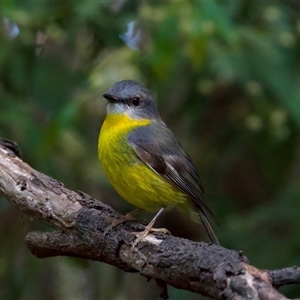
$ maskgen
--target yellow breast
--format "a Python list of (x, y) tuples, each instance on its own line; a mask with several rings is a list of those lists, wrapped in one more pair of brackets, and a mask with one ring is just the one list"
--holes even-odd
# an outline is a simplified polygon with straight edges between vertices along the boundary
[(106, 172), (109, 167), (108, 165), (109, 163), (111, 168), (122, 168), (122, 166), (136, 160), (136, 156), (132, 147), (128, 144), (127, 139), (127, 135), (133, 130), (138, 127), (143, 126), (149, 125), (151, 121), (142, 119), (143, 120), (134, 120), (130, 119), (127, 115), (123, 114), (109, 114), (106, 118), (102, 126), (99, 137), (98, 144), (98, 152), (99, 158)]
[(147, 165), (140, 161), (131, 145), (127, 141), (128, 134), (137, 127), (150, 125), (151, 121), (143, 119), (141, 120), (133, 120), (125, 115), (108, 115), (102, 126), (99, 137), (98, 146), (98, 154), (104, 170), (109, 180), (121, 197), (130, 203), (140, 208), (151, 211), (157, 210), (163, 206), (168, 206), (172, 204), (180, 204), (186, 201), (186, 196), (177, 190), (167, 182), (160, 176), (150, 169)]

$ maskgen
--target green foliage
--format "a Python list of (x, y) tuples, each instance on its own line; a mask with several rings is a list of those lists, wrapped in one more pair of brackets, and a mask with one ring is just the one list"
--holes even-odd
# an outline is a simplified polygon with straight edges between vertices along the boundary
[[(0, 136), (15, 140), (22, 150), (24, 160), (37, 169), (62, 181), (70, 188), (82, 190), (124, 212), (132, 209), (112, 189), (104, 175), (97, 158), (97, 135), (105, 114), (105, 101), (102, 96), (109, 86), (122, 79), (135, 79), (145, 84), (153, 93), (158, 102), (162, 117), (175, 133), (196, 164), (206, 189), (207, 198), (214, 210), (220, 227), (216, 231), (221, 243), (226, 247), (243, 251), (254, 265), (263, 268), (277, 268), (299, 264), (299, 232), (300, 196), (299, 182), (300, 154), (299, 148), (300, 104), (299, 50), (300, 18), (299, 5), (254, 1), (190, 1), (161, 3), (150, 1), (135, 2), (63, 1), (11, 1), (1, 3), (1, 20), (6, 17), (17, 23), (20, 34), (11, 40), (4, 26), (0, 32)], [(98, 299), (137, 298), (158, 299), (158, 288), (149, 289), (145, 280), (139, 276), (124, 274), (110, 267), (95, 263), (59, 258), (39, 261), (30, 254), (23, 243), (25, 233), (40, 226), (40, 222), (29, 220), (1, 198), (0, 207), (0, 265), (1, 299), (44, 299), (47, 293), (47, 299), (88, 298)], [(198, 240), (205, 239), (199, 226), (187, 222), (184, 216), (175, 217), (180, 222), (173, 222), (174, 212), (163, 216), (158, 226), (164, 226), (177, 235)], [(133, 19), (143, 33), (139, 51), (131, 50), (119, 37)], [(171, 289), (171, 299), (198, 299), (197, 295)], [(289, 297), (299, 297), (293, 288), (284, 290)], [(136, 290), (130, 288), (133, 279), (136, 283)]]

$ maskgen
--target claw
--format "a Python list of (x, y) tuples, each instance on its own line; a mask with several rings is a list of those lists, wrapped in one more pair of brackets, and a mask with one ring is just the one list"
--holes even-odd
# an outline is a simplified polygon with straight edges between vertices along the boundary
[(132, 249), (134, 249), (140, 241), (144, 239), (150, 232), (159, 232), (167, 234), (171, 234), (167, 229), (163, 228), (152, 228), (155, 222), (159, 215), (163, 212), (164, 208), (163, 206), (157, 213), (151, 221), (145, 228), (144, 231), (136, 233), (134, 233), (137, 237), (135, 241), (134, 241), (132, 245)]
[(114, 228), (120, 224), (130, 220), (135, 220), (134, 216), (136, 215), (139, 210), (140, 209), (136, 209), (133, 211), (128, 213), (120, 218), (120, 219), (112, 221), (112, 224), (108, 226), (104, 232), (104, 236), (105, 236)]
[(136, 247), (139, 242), (140, 242), (152, 232), (158, 232), (166, 234), (171, 235), (171, 232), (165, 228), (153, 228), (148, 226), (146, 226), (145, 230), (141, 232), (133, 232), (136, 236), (137, 237), (132, 244), (132, 251)]

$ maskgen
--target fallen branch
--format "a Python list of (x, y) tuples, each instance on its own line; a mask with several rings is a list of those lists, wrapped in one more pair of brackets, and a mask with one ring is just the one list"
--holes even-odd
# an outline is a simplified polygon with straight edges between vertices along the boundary
[(274, 271), (260, 270), (248, 264), (247, 258), (241, 253), (211, 244), (193, 242), (188, 240), (158, 233), (150, 235), (137, 245), (136, 250), (131, 250), (131, 242), (135, 237), (133, 232), (143, 230), (145, 226), (135, 221), (124, 222), (104, 235), (105, 231), (112, 222), (118, 219), (122, 216), (108, 206), (81, 192), (76, 192), (69, 190), (61, 183), (33, 169), (18, 157), (20, 153), (16, 145), (0, 138), (0, 191), (4, 197), (15, 204), (18, 208), (32, 216), (40, 219), (57, 230), (53, 232), (29, 232), (26, 238), (26, 243), (33, 254), (40, 258), (62, 255), (90, 259), (113, 265), (127, 272), (137, 272), (149, 278), (154, 278), (162, 290), (161, 297), (167, 299), (167, 283), (177, 288), (192, 291), (216, 299), (287, 299), (275, 289), (282, 285), (300, 283), (300, 267), (293, 267)]

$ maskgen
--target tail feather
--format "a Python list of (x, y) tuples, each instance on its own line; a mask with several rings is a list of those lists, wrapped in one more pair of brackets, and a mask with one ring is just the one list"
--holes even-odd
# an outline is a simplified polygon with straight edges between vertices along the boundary
[(217, 237), (216, 236), (209, 222), (209, 221), (204, 213), (199, 209), (197, 209), (198, 213), (203, 225), (206, 232), (211, 242), (217, 245), (221, 245), (220, 244)]
[(177, 209), (181, 212), (188, 215), (193, 221), (198, 223), (202, 223), (205, 230), (211, 242), (217, 245), (221, 245), (220, 244), (213, 230), (205, 213), (201, 210), (202, 209), (195, 206), (189, 205), (185, 204), (177, 205)]

